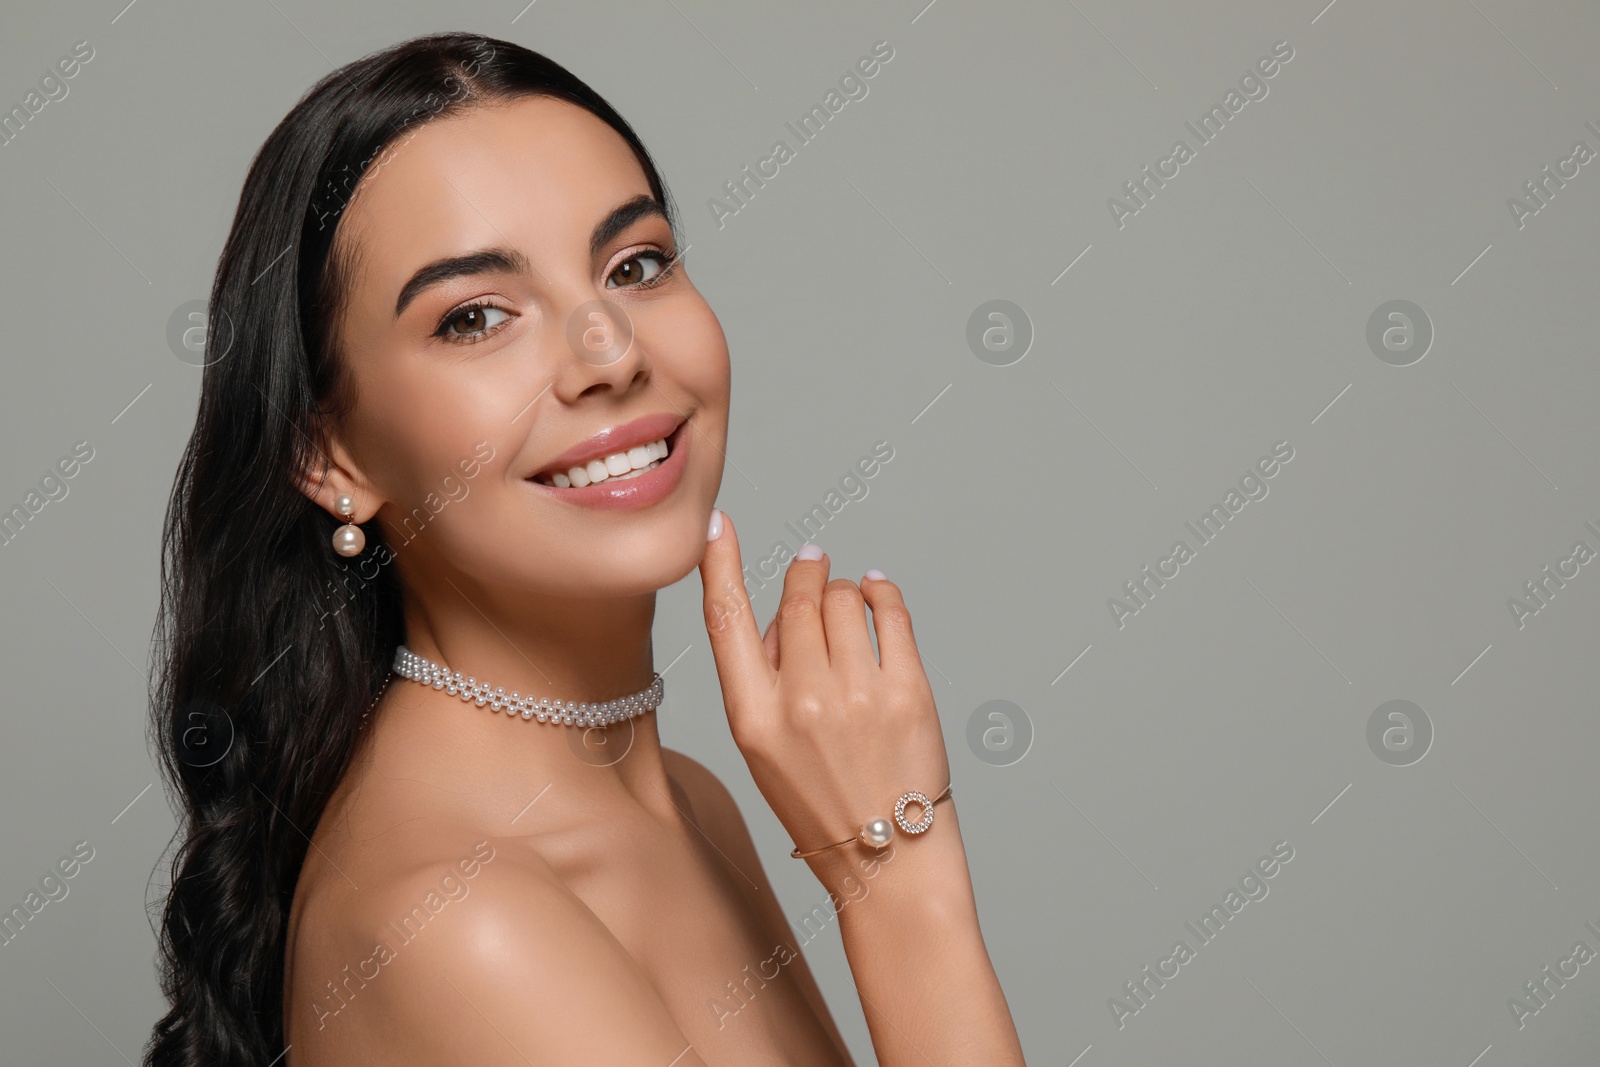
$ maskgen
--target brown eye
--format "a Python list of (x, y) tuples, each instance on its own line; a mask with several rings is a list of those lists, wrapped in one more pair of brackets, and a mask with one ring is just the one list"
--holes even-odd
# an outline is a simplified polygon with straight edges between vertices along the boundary
[[(657, 252), (642, 252), (620, 263), (612, 272), (608, 281), (615, 279), (619, 284), (611, 287), (646, 286), (655, 282), (663, 275), (671, 261), (671, 257), (667, 253)], [(644, 264), (654, 262), (654, 269), (647, 270)]]
[(458, 327), (457, 332), (474, 332), (483, 328), (485, 318), (484, 309), (474, 308), (466, 311), (457, 316), (453, 323)]
[(492, 305), (472, 305), (458, 310), (447, 317), (437, 333), (448, 340), (461, 341), (480, 340), (511, 316), (505, 311)]

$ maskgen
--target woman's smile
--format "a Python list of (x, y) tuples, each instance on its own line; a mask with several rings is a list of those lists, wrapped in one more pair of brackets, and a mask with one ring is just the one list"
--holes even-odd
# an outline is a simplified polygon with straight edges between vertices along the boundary
[[(587, 439), (526, 480), (558, 501), (575, 505), (606, 509), (631, 509), (647, 507), (669, 496), (680, 485), (688, 457), (688, 420), (673, 414), (647, 416)], [(676, 426), (664, 434), (657, 433), (662, 425), (676, 422)]]

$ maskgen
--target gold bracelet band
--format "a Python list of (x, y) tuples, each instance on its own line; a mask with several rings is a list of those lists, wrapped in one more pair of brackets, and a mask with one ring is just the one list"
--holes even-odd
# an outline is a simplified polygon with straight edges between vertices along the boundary
[[(853, 843), (860, 843), (876, 850), (886, 847), (893, 838), (895, 823), (907, 834), (920, 834), (932, 827), (935, 804), (951, 797), (952, 789), (948, 783), (944, 790), (932, 800), (918, 791), (909, 791), (898, 798), (894, 808), (893, 823), (882, 817), (871, 819), (852, 838), (803, 852), (797, 846), (790, 851), (793, 858), (805, 858)], [(904, 816), (905, 807), (912, 802), (920, 804), (923, 812), (916, 823), (908, 821)]]

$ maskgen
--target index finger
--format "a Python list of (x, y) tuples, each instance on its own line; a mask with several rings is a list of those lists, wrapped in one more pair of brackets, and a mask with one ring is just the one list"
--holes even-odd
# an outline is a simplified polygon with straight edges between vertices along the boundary
[(705, 621), (719, 675), (723, 685), (725, 706), (739, 686), (761, 683), (772, 685), (773, 671), (743, 581), (742, 564), (736, 532), (730, 519), (718, 509), (713, 509), (706, 548), (699, 567), (703, 585)]

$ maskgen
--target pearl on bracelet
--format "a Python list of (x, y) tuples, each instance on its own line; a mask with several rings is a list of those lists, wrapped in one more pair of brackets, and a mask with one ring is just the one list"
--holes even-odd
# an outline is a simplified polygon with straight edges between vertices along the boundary
[(879, 817), (870, 820), (862, 826), (857, 836), (862, 843), (875, 849), (882, 849), (889, 844), (894, 834), (894, 826), (888, 818)]

